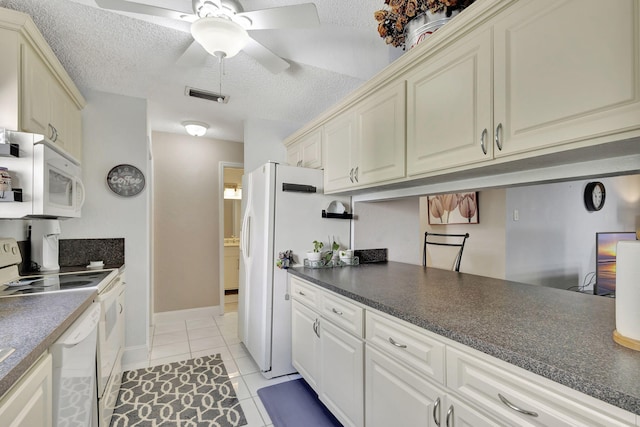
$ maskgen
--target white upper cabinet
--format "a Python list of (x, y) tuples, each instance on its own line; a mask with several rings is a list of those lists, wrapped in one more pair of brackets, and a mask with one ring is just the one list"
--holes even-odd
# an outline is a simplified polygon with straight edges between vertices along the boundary
[(524, 156), (544, 154), (606, 142), (596, 137), (612, 138), (617, 131), (640, 128), (640, 100), (636, 88), (640, 86), (639, 45), (634, 40), (639, 28), (639, 9), (637, 1), (623, 0), (603, 18), (596, 0), (544, 0), (536, 3), (520, 2), (425, 61), (408, 75), (407, 156), (407, 174), (411, 176), (457, 167), (517, 154)]
[(553, 151), (566, 149), (563, 144), (604, 136), (606, 141), (615, 138), (615, 132), (640, 129), (640, 3), (636, 0), (617, 0), (614, 6), (595, 0), (539, 0), (534, 2), (522, 1), (498, 17), (494, 25), (494, 104), (495, 126), (503, 125), (499, 136), (502, 148), (497, 147), (496, 157), (520, 152), (549, 148)]
[(393, 83), (377, 91), (328, 122), (324, 127), (325, 192), (368, 186), (377, 183), (405, 177), (405, 81)]
[(605, 7), (598, 0), (486, 0), (472, 5), (422, 43), (405, 54), (310, 125), (308, 129), (323, 127), (325, 192), (347, 191), (397, 183), (406, 187), (426, 183), (428, 177), (449, 174), (451, 181), (470, 176), (489, 177), (511, 171), (636, 155), (639, 149), (640, 120), (640, 3), (636, 0), (618, 0), (614, 7)]
[(331, 119), (323, 128), (323, 157), (325, 161), (324, 170), (324, 189), (325, 193), (331, 191), (345, 189), (355, 185), (354, 174), (354, 166), (355, 160), (353, 159), (356, 154), (356, 146), (355, 115), (351, 111)]
[(322, 132), (321, 127), (312, 131), (300, 138), (287, 147), (287, 161), (288, 165), (319, 169), (323, 167), (322, 158)]
[(358, 184), (370, 184), (405, 177), (405, 82), (401, 81), (390, 85), (376, 92), (355, 107), (358, 140), (355, 179)]
[(82, 137), (81, 110), (86, 102), (31, 20), (27, 15), (0, 7), (0, 33), (3, 41), (0, 45), (0, 53), (3, 59), (1, 82), (3, 89), (0, 93), (0, 110), (6, 112), (0, 122), (0, 127), (45, 135), (48, 139), (80, 162), (82, 155)]
[(492, 62), (491, 58), (492, 34), (490, 27), (474, 32), (460, 40), (453, 46), (428, 59), (407, 77), (407, 175), (412, 175), (493, 159), (493, 150), (491, 134), (492, 122)]

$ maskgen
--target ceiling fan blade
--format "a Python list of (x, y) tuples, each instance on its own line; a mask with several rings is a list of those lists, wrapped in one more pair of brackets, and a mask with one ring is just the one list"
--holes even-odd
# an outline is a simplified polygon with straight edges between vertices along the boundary
[(181, 20), (185, 16), (193, 15), (193, 11), (186, 12), (173, 10), (155, 6), (137, 3), (124, 0), (95, 0), (96, 3), (100, 8), (105, 9), (133, 13), (149, 15)]
[(203, 65), (206, 61), (209, 56), (209, 54), (199, 43), (194, 40), (178, 59), (175, 64), (182, 67), (195, 67)]
[(274, 29), (287, 28), (306, 28), (318, 26), (320, 23), (316, 7), (314, 3), (307, 3), (303, 4), (286, 6), (245, 12), (239, 13), (238, 16), (242, 16), (250, 19), (252, 23), (248, 30)]
[(252, 38), (250, 38), (248, 43), (243, 49), (243, 51), (257, 60), (264, 67), (274, 74), (278, 74), (284, 71), (290, 67), (290, 64), (286, 61)]

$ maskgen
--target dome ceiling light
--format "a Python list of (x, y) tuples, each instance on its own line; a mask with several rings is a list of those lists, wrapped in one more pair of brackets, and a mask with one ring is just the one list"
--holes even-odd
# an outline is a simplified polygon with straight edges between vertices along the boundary
[(193, 121), (187, 121), (182, 123), (186, 130), (189, 135), (194, 136), (203, 136), (206, 132), (209, 127), (209, 125), (205, 123)]

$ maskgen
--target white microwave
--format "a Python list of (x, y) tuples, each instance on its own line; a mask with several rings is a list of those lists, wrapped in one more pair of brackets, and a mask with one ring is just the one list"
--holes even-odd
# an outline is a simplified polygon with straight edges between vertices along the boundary
[(10, 138), (4, 138), (19, 147), (19, 157), (0, 157), (0, 166), (7, 167), (12, 178), (12, 187), (22, 189), (22, 201), (6, 201), (0, 202), (0, 218), (69, 218), (80, 217), (85, 198), (85, 191), (81, 178), (81, 166), (71, 157), (41, 135), (16, 132), (7, 132)]

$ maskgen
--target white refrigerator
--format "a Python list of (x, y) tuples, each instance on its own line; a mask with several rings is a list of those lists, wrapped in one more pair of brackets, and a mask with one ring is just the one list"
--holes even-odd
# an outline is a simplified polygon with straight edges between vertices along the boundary
[[(314, 240), (324, 241), (326, 250), (330, 238), (339, 243), (343, 249), (350, 246), (350, 220), (322, 217), (322, 213), (334, 199), (346, 206), (350, 206), (350, 198), (342, 196), (324, 196), (323, 191), (323, 172), (318, 170), (268, 163), (243, 176), (243, 217), (240, 238), (240, 274), (238, 316), (238, 329), (240, 338), (265, 377), (272, 378), (296, 372), (291, 362), (291, 303), (286, 270), (277, 268), (278, 253), (287, 250), (293, 250), (295, 265), (303, 264), (306, 252), (312, 250)], [(298, 191), (283, 191), (283, 183), (287, 189), (293, 188)], [(314, 188), (316, 192), (305, 192)]]

